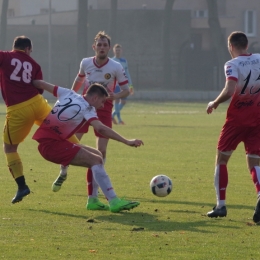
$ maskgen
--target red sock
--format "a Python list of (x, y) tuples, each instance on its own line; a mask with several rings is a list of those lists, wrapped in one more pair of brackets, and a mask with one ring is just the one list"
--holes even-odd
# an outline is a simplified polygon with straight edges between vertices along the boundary
[(255, 185), (257, 194), (259, 194), (260, 190), (260, 182), (259, 184), (260, 176), (260, 167), (258, 166), (256, 166), (251, 169), (251, 173), (252, 179)]
[(223, 164), (221, 165), (217, 165), (215, 171), (215, 186), (217, 194), (217, 199), (220, 200), (225, 200), (226, 198), (226, 190), (228, 183), (228, 175), (227, 166)]
[(92, 170), (89, 168), (87, 171), (86, 179), (87, 183), (87, 192), (88, 196), (91, 196), (93, 193), (93, 177)]

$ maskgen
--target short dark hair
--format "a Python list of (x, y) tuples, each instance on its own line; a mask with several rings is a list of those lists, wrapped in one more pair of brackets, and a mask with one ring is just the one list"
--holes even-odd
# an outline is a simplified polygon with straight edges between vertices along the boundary
[(105, 33), (105, 31), (99, 31), (97, 35), (96, 35), (94, 39), (94, 42), (95, 44), (98, 39), (107, 39), (108, 41), (109, 46), (110, 46), (111, 38), (110, 36)]
[(232, 32), (229, 36), (228, 39), (229, 43), (239, 49), (246, 49), (248, 45), (248, 39), (245, 33), (244, 33), (240, 31), (234, 31), (236, 32)]
[(91, 84), (87, 90), (86, 94), (90, 96), (97, 94), (97, 95), (101, 97), (105, 96), (108, 97), (108, 93), (105, 87), (102, 85), (98, 83), (95, 83)]
[(32, 47), (32, 43), (30, 39), (28, 37), (24, 36), (18, 36), (16, 37), (15, 38), (13, 44), (13, 49), (24, 50), (25, 50), (28, 46), (30, 50)]

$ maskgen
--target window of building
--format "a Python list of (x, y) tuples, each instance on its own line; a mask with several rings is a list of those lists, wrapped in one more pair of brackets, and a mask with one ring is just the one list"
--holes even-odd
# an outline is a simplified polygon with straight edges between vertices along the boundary
[(245, 32), (247, 36), (256, 36), (256, 23), (257, 25), (256, 20), (257, 22), (256, 15), (256, 11), (254, 10), (246, 10), (245, 15)]
[(195, 10), (194, 13), (194, 17), (197, 18), (207, 18), (208, 16), (208, 10)]

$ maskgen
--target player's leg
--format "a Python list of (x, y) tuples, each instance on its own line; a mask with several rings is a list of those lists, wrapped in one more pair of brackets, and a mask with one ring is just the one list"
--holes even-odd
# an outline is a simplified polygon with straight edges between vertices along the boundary
[(119, 105), (120, 99), (116, 99), (115, 101), (114, 99), (114, 109), (112, 113), (112, 122), (115, 124), (117, 124), (117, 121), (115, 117), (119, 118), (118, 117), (118, 113), (120, 112), (119, 107)]
[[(104, 208), (104, 206), (100, 207), (100, 203), (98, 199), (98, 190), (99, 186), (95, 179), (91, 168), (90, 167), (87, 171), (86, 179), (87, 183), (87, 188), (88, 198), (86, 208), (89, 210), (94, 210), (103, 209), (101, 208), (108, 209), (107, 207)], [(96, 146), (97, 148), (100, 152), (102, 156), (103, 160), (104, 164), (106, 160), (106, 151), (109, 139), (100, 137), (101, 136), (97, 136), (96, 141)]]
[(28, 195), (30, 192), (30, 190), (26, 183), (24, 174), (22, 161), (19, 154), (17, 149), (19, 145), (26, 137), (29, 133), (34, 123), (34, 115), (33, 110), (30, 103), (29, 105), (15, 109), (8, 107), (7, 112), (6, 119), (4, 127), (3, 136), (4, 145), (3, 145), (7, 163), (9, 170), (17, 184), (18, 190), (15, 196), (12, 200), (12, 203), (16, 203), (22, 200), (24, 196)]
[(118, 117), (118, 124), (124, 125), (125, 124), (123, 120), (121, 118), (121, 111), (125, 105), (126, 103), (127, 98), (124, 98), (120, 100), (119, 106), (118, 110), (119, 108)]
[(216, 194), (217, 201), (216, 205), (213, 210), (207, 213), (207, 217), (222, 217), (227, 215), (226, 202), (226, 190), (228, 183), (228, 174), (227, 165), (230, 157), (237, 146), (243, 139), (244, 130), (227, 124), (225, 124), (222, 129), (218, 142), (218, 149), (216, 158), (214, 178), (214, 183)]
[(253, 216), (253, 221), (256, 223), (260, 222), (260, 169), (259, 165), (260, 161), (260, 126), (252, 128), (251, 127), (246, 136), (246, 139), (244, 143), (247, 156), (246, 155), (248, 169), (252, 177), (252, 180), (255, 186), (257, 197), (257, 201), (255, 209)]
[[(87, 171), (86, 177), (87, 185), (87, 189), (88, 199), (86, 207), (88, 209), (93, 209), (95, 208), (91, 206), (91, 203), (97, 199), (98, 193), (98, 189), (99, 187), (94, 178), (92, 172), (91, 168), (90, 167)], [(94, 131), (96, 138), (96, 147), (101, 153), (103, 157), (103, 161), (105, 164), (106, 158), (106, 152), (109, 139), (106, 138), (98, 133), (99, 132)], [(98, 110), (98, 116), (100, 121), (105, 125), (110, 128), (112, 128), (111, 111), (107, 111), (99, 112)]]
[[(52, 185), (52, 191), (54, 192), (58, 192), (61, 188), (62, 184), (67, 180), (68, 173), (68, 169), (69, 165), (60, 165), (60, 171), (58, 176), (55, 180)], [(79, 143), (84, 134), (85, 133), (77, 133), (70, 138), (68, 140), (73, 143)]]
[(15, 196), (12, 200), (12, 203), (16, 203), (21, 201), (24, 197), (30, 194), (30, 190), (26, 183), (23, 171), (23, 165), (20, 157), (18, 151), (17, 153), (18, 144), (16, 145), (12, 145), (5, 143), (4, 144), (4, 151), (6, 158), (7, 163), (9, 170), (17, 184), (18, 188), (18, 190)]
[(213, 209), (213, 210), (207, 213), (208, 218), (209, 217), (222, 217), (227, 215), (226, 204), (225, 199), (226, 201), (226, 190), (228, 183), (228, 175), (227, 164), (231, 154), (223, 154), (222, 152), (218, 151), (217, 153), (215, 169), (214, 178), (214, 183), (216, 194), (217, 201), (216, 205)]
[(105, 210), (110, 209), (111, 212), (119, 212), (123, 210), (129, 210), (136, 207), (140, 204), (139, 202), (124, 200), (118, 198), (114, 190), (111, 182), (109, 177), (104, 168), (102, 156), (100, 152), (93, 148), (87, 147), (83, 147), (81, 144), (81, 148), (75, 156), (71, 161), (70, 164), (73, 165), (87, 167), (91, 168), (92, 173), (93, 177), (107, 199), (109, 203), (109, 207), (101, 202), (96, 198), (96, 205), (100, 205), (93, 210)]
[(257, 201), (254, 214), (253, 217), (253, 221), (256, 223), (260, 222), (260, 176), (259, 157), (256, 157), (257, 155), (248, 154), (247, 157), (248, 168), (251, 174), (253, 183), (254, 183), (257, 195)]
[[(120, 100), (121, 99), (118, 99), (114, 100), (114, 110), (112, 114), (112, 120), (114, 124), (117, 124), (117, 122), (115, 118), (115, 115), (118, 119), (118, 115), (120, 112), (119, 106)], [(118, 85), (116, 85), (114, 92), (116, 94), (120, 92), (121, 90), (120, 86)]]
[[(40, 125), (44, 120), (52, 109), (51, 107), (45, 99), (40, 95), (40, 100), (38, 100), (38, 102), (33, 104), (32, 106), (34, 106), (33, 109), (35, 112), (35, 124)], [(60, 165), (60, 173), (58, 177), (54, 182), (52, 185), (52, 189), (53, 191), (57, 191), (60, 190), (62, 183), (66, 180), (67, 176), (67, 170), (68, 166), (66, 166)], [(77, 138), (78, 137), (72, 136), (70, 139), (70, 141), (74, 143), (78, 143), (79, 142)]]

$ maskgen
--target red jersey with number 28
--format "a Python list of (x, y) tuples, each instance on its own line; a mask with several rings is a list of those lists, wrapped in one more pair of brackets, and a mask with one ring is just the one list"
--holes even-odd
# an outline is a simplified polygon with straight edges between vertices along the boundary
[(18, 104), (22, 102), (26, 101), (32, 98), (38, 94), (44, 92), (41, 90), (39, 90), (32, 85), (32, 80), (42, 80), (42, 74), (41, 67), (28, 55), (24, 51), (0, 51), (0, 67), (1, 89), (2, 95), (7, 107)]
[(253, 126), (260, 125), (260, 54), (250, 54), (239, 56), (225, 63), (225, 70), (226, 80), (233, 80), (237, 82), (235, 91), (232, 97), (227, 113), (226, 122), (227, 122), (235, 126)]

